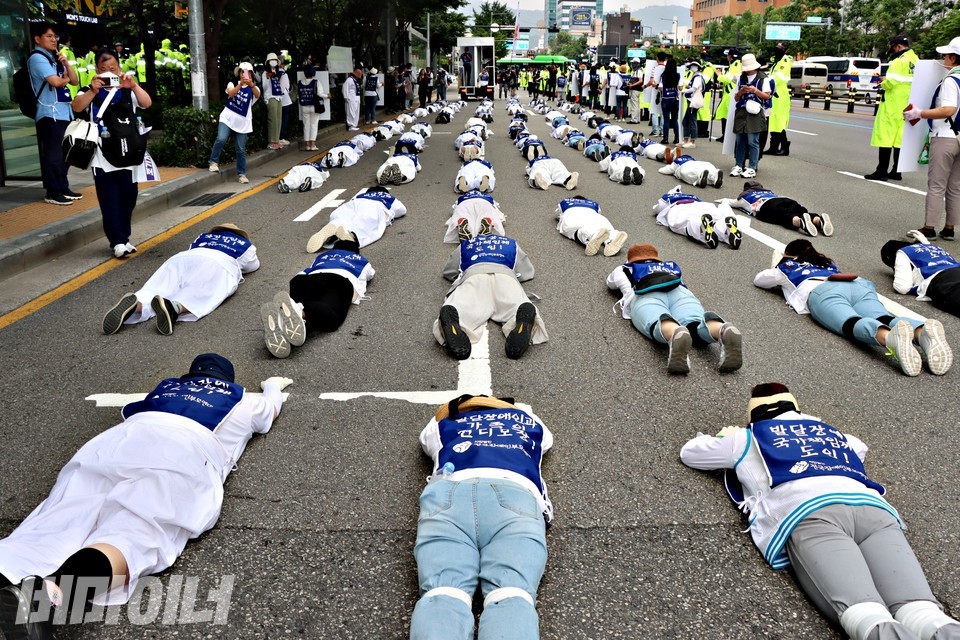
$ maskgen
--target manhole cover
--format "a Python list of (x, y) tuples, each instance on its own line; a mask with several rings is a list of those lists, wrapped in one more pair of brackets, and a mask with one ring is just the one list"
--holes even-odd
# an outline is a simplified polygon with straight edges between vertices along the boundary
[(184, 207), (201, 206), (209, 206), (214, 205), (236, 194), (233, 192), (229, 192), (227, 193), (213, 193), (205, 194), (183, 204)]

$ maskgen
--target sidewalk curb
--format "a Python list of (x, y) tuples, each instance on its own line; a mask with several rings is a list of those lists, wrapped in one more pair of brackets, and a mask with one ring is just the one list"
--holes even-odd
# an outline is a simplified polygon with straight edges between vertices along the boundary
[[(103, 235), (102, 220), (99, 205), (95, 205), (70, 217), (33, 230), (27, 234), (0, 242), (0, 283), (40, 264), (60, 257), (76, 249), (99, 239), (106, 241)], [(187, 175), (142, 191), (133, 214), (134, 223), (166, 210), (177, 207), (194, 197), (207, 192), (217, 185), (235, 181), (237, 176), (235, 163), (215, 174), (206, 172)], [(248, 169), (258, 167), (299, 150), (299, 145), (295, 142), (279, 150), (264, 149), (248, 156), (247, 163)], [(328, 138), (335, 142), (347, 133), (341, 126), (335, 124), (320, 131), (318, 138), (323, 139), (323, 149)]]

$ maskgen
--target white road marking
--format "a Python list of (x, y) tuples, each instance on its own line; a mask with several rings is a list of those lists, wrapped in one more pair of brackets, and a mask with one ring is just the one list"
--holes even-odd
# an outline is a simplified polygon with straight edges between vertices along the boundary
[(294, 219), (295, 222), (308, 221), (312, 220), (323, 208), (335, 208), (346, 201), (337, 199), (346, 189), (334, 189), (317, 202)]
[(432, 132), (432, 135), (452, 135), (453, 132), (449, 131), (436, 131)]
[[(926, 196), (927, 192), (886, 182), (874, 181), (870, 181), (876, 184), (885, 186), (920, 195)], [(838, 171), (838, 173), (844, 175), (863, 180), (865, 180), (865, 177), (861, 175), (844, 171)]]
[[(756, 230), (751, 224), (751, 217), (737, 214), (738, 227), (743, 235), (749, 236), (776, 251), (782, 252), (785, 247), (784, 244)], [(927, 321), (925, 317), (898, 303), (878, 293), (877, 296), (881, 303), (895, 316), (908, 317), (924, 322)]]
[(458, 363), (458, 383), (456, 389), (441, 391), (362, 392), (333, 392), (323, 393), (318, 397), (323, 400), (345, 401), (363, 397), (376, 397), (402, 400), (416, 404), (440, 405), (463, 394), (484, 395), (492, 395), (492, 374), (490, 364), (488, 331), (484, 328), (480, 340), (472, 348), (470, 357)]
[(820, 134), (808, 132), (790, 129), (788, 127), (787, 131), (798, 134), (812, 136), (817, 136)]
[[(95, 402), (96, 408), (105, 407), (122, 407), (129, 403), (144, 400), (148, 394), (146, 393), (130, 393), (126, 394), (120, 393), (101, 393), (88, 396), (84, 400)], [(289, 393), (282, 393), (284, 402), (289, 397)], [(251, 393), (250, 395), (256, 396), (263, 395), (259, 393)]]

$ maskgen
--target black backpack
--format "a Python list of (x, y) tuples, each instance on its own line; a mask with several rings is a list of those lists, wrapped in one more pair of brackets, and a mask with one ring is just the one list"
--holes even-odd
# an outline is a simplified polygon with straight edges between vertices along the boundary
[[(116, 167), (132, 167), (140, 165), (143, 161), (147, 150), (146, 136), (139, 131), (138, 122), (133, 109), (131, 90), (122, 88), (120, 101), (107, 106), (101, 119), (101, 123), (109, 133), (109, 138), (101, 135), (100, 148), (105, 159), (112, 165)], [(91, 106), (92, 113), (97, 114), (103, 101), (94, 100)]]
[(39, 94), (43, 92), (46, 87), (50, 87), (49, 83), (44, 82), (39, 93), (34, 91), (30, 78), (29, 67), (29, 59), (34, 55), (47, 55), (37, 51), (33, 51), (27, 59), (26, 63), (14, 73), (13, 77), (14, 93), (21, 113), (28, 118), (35, 119), (37, 112), (37, 105)]

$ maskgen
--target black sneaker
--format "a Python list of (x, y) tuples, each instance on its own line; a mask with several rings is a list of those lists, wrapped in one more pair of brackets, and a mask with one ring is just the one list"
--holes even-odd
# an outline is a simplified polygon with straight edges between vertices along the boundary
[(64, 206), (68, 206), (73, 204), (73, 200), (61, 194), (54, 194), (52, 195), (48, 195), (43, 199), (46, 203)]
[(63, 194), (63, 196), (71, 200), (80, 200), (84, 197), (83, 194), (67, 189)]
[(467, 359), (470, 355), (472, 347), (469, 338), (459, 324), (459, 315), (457, 309), (450, 305), (445, 305), (441, 307), (439, 318), (442, 333), (445, 340), (445, 347), (450, 356), (458, 360), (462, 360)]
[(888, 180), (898, 181), (902, 181), (902, 174), (899, 172), (894, 172), (887, 175)]
[(278, 183), (278, 189), (279, 193), (285, 194), (290, 193), (290, 189), (288, 185), (282, 180)]
[(722, 188), (723, 180), (723, 173), (722, 171), (718, 171), (716, 180), (713, 186), (718, 189)]
[(696, 186), (700, 188), (704, 188), (708, 185), (709, 179), (709, 170), (704, 170), (701, 174)]
[(622, 173), (621, 179), (621, 183), (625, 185), (630, 185), (632, 182), (632, 174), (628, 169), (624, 169)]
[(306, 192), (312, 189), (312, 177), (305, 177), (302, 182), (298, 188), (298, 192)]
[(136, 294), (128, 293), (121, 298), (119, 302), (106, 313), (102, 321), (102, 332), (106, 335), (111, 335), (117, 332), (122, 326), (125, 320), (136, 310), (137, 304)]
[(531, 302), (526, 302), (521, 304), (518, 308), (516, 316), (516, 325), (507, 337), (506, 341), (505, 350), (507, 357), (513, 359), (518, 359), (526, 352), (530, 345), (533, 328), (536, 317), (536, 308)]
[(950, 229), (944, 228), (939, 233), (939, 237), (944, 240), (951, 241), (955, 241), (955, 233), (954, 229)]
[(169, 336), (174, 332), (174, 324), (179, 315), (179, 311), (176, 304), (158, 295), (151, 300), (151, 306), (156, 315), (156, 323), (157, 329), (162, 335)]
[(864, 180), (880, 181), (884, 182), (889, 178), (885, 172), (876, 171), (872, 173), (864, 176)]
[(918, 230), (922, 233), (926, 239), (931, 240), (936, 239), (937, 233), (935, 228), (924, 227)]
[(634, 185), (642, 185), (644, 177), (641, 171), (638, 167), (632, 167), (632, 180)]

